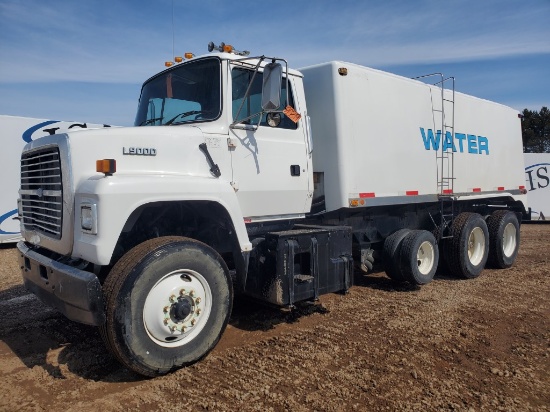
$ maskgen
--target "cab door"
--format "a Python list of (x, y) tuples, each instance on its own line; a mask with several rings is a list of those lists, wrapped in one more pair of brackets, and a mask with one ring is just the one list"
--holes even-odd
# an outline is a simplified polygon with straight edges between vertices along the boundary
[[(236, 191), (244, 217), (252, 221), (266, 219), (282, 219), (298, 217), (309, 211), (311, 200), (308, 175), (309, 171), (303, 118), (295, 122), (281, 112), (278, 118), (269, 120), (267, 114), (252, 116), (261, 112), (262, 84), (262, 73), (258, 72), (254, 78), (248, 94), (246, 93), (255, 71), (235, 65), (231, 69), (231, 87), (232, 119), (240, 120), (252, 117), (231, 127), (229, 131), (232, 168), (232, 184)], [(289, 80), (288, 103), (295, 108), (292, 75)], [(285, 105), (287, 92), (287, 81), (283, 78), (282, 87), (281, 106)]]

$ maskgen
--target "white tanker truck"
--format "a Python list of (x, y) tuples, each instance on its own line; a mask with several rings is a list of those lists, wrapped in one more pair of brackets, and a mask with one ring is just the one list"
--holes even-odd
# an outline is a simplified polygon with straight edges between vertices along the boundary
[(108, 349), (129, 369), (146, 376), (160, 375), (200, 360), (217, 344), (228, 322), (235, 293), (284, 307), (328, 293), (348, 290), (353, 284), (354, 266), (367, 271), (379, 262), (393, 280), (421, 285), (431, 281), (438, 266), (442, 272), (465, 278), (476, 278), (487, 264), (504, 269), (514, 264), (520, 241), (519, 220), (527, 208), (519, 114), (511, 108), (455, 92), (452, 79), (436, 76), (434, 85), (337, 60), (292, 71), (284, 59), (264, 56), (253, 57), (222, 43), (218, 48), (211, 42), (208, 55), (192, 57), (153, 76), (143, 84), (134, 127), (61, 133), (28, 142), (21, 156), (21, 184), (18, 211), (23, 239), (18, 245), (25, 287), (72, 320), (98, 326)]

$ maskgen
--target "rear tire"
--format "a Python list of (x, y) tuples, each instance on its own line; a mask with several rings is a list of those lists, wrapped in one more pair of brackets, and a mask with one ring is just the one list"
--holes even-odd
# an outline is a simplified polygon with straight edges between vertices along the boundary
[(485, 221), (479, 214), (473, 213), (460, 213), (454, 220), (451, 226), (451, 230), (452, 238), (448, 240), (446, 247), (446, 259), (448, 267), (452, 274), (459, 277), (468, 278), (475, 278), (479, 276), (485, 265), (488, 258), (489, 244), (489, 237), (487, 225)]
[(233, 295), (232, 285), (227, 266), (218, 253), (203, 243), (183, 237), (163, 237), (149, 240), (131, 249), (115, 265), (103, 285), (106, 305), (106, 323), (100, 327), (100, 333), (107, 346), (117, 359), (129, 369), (139, 374), (152, 377), (164, 374), (202, 359), (218, 342), (227, 324), (231, 312)]
[(405, 279), (401, 271), (400, 258), (399, 260), (400, 253), (400, 249), (403, 239), (410, 233), (410, 229), (400, 229), (385, 239), (383, 253), (384, 269), (388, 276), (395, 281), (404, 281)]
[(487, 223), (490, 241), (490, 245), (488, 263), (491, 267), (502, 269), (511, 267), (516, 259), (519, 248), (520, 240), (520, 229), (517, 217), (514, 213), (506, 210), (498, 210), (488, 217)]
[(424, 230), (416, 230), (411, 232), (403, 239), (400, 252), (400, 260), (401, 272), (405, 280), (418, 285), (423, 285), (429, 283), (433, 278), (437, 269), (439, 258), (439, 251), (436, 240), (432, 233)]

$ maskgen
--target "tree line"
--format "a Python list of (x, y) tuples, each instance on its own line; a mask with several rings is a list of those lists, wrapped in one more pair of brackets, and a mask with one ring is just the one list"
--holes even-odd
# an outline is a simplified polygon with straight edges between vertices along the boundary
[(550, 111), (547, 107), (543, 106), (540, 111), (524, 109), (522, 113), (522, 129), (523, 151), (526, 153), (550, 153)]

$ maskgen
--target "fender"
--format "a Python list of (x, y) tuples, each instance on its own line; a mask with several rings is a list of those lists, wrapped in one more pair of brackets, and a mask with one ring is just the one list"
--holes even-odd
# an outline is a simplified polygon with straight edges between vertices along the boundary
[[(252, 248), (246, 229), (238, 200), (233, 189), (228, 182), (210, 177), (183, 175), (152, 174), (148, 175), (129, 175), (117, 174), (109, 177), (97, 176), (82, 182), (75, 195), (74, 246), (72, 256), (100, 265), (107, 265), (110, 261), (118, 238), (127, 220), (136, 209), (147, 204), (162, 201), (181, 201), (196, 200), (216, 202), (226, 209), (232, 221), (240, 247), (242, 252), (249, 252)], [(81, 228), (81, 204), (94, 204), (97, 212), (97, 234), (84, 233)]]

